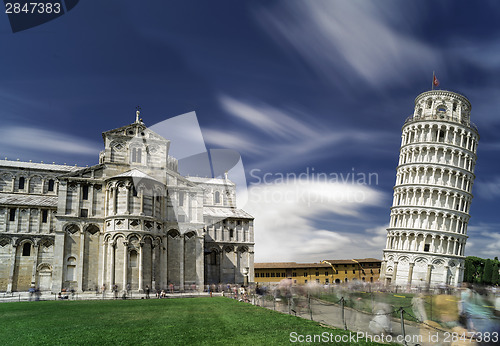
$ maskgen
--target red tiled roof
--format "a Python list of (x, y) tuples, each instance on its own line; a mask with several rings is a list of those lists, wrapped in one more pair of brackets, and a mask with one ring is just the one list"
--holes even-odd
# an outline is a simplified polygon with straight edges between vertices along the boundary
[(280, 269), (291, 268), (289, 269), (298, 268), (325, 268), (330, 267), (330, 265), (325, 263), (306, 263), (286, 262), (271, 262), (267, 263), (255, 263), (254, 266), (255, 269)]

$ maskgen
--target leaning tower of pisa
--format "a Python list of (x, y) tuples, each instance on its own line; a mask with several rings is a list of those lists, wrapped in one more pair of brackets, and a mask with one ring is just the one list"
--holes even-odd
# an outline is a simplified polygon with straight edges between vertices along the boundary
[(479, 138), (476, 126), (470, 122), (471, 105), (468, 99), (462, 95), (453, 92), (441, 90), (432, 90), (420, 94), (415, 100), (414, 113), (406, 119), (402, 129), (402, 139), (396, 177), (386, 245), (383, 254), (381, 277), (388, 284), (403, 286), (431, 286), (444, 284), (457, 285), (463, 280), (464, 254), (467, 237), (467, 225), (470, 217), (469, 213), (472, 197), (471, 191), (475, 175), (476, 151)]

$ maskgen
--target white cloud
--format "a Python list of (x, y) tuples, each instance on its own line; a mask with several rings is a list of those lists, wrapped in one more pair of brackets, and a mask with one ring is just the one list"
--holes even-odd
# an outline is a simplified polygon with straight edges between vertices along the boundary
[[(390, 7), (385, 3), (358, 1), (288, 1), (270, 10), (262, 10), (255, 15), (271, 35), (280, 43), (286, 42), (320, 74), (338, 83), (339, 75), (344, 83), (354, 85), (359, 82), (353, 80), (353, 76), (360, 77), (370, 84), (378, 87), (387, 83), (405, 83), (401, 76), (411, 73), (417, 74), (428, 70), (428, 65), (436, 65), (438, 59), (432, 48), (397, 29), (397, 25), (391, 26), (391, 21), (396, 21), (396, 12), (401, 16), (397, 3), (391, 3)], [(402, 20), (398, 25), (411, 25)]]
[(476, 225), (468, 226), (467, 231), (469, 237), (467, 241), (465, 256), (475, 256), (483, 258), (489, 258), (500, 257), (500, 224), (496, 223), (487, 223), (481, 222)]
[(311, 137), (315, 135), (315, 131), (309, 126), (299, 121), (280, 110), (265, 104), (253, 104), (245, 103), (225, 95), (221, 95), (219, 101), (223, 109), (234, 116), (239, 118), (251, 124), (264, 132), (281, 137), (303, 137), (301, 136)]
[(351, 258), (373, 256), (380, 257), (385, 241), (381, 239), (378, 228), (364, 233), (362, 227), (359, 234), (353, 233), (346, 229), (341, 225), (332, 222), (328, 229), (316, 227), (314, 222), (322, 215), (334, 215), (339, 218), (344, 217), (363, 219), (362, 211), (364, 207), (377, 205), (383, 197), (381, 193), (370, 187), (364, 185), (335, 183), (320, 181), (297, 180), (295, 181), (285, 181), (279, 184), (255, 185), (249, 187), (249, 199), (247, 204), (244, 208), (256, 218), (254, 222), (256, 251), (255, 262), (280, 261), (310, 261), (315, 262), (329, 258)]
[(28, 151), (60, 153), (82, 155), (98, 155), (99, 149), (95, 142), (90, 141), (70, 135), (48, 130), (35, 128), (16, 126), (12, 126), (3, 128), (0, 143), (3, 152), (15, 151), (19, 152), (18, 148), (25, 149), (30, 149)]
[(235, 133), (231, 133), (226, 130), (207, 129), (203, 129), (203, 136), (206, 141), (207, 142), (213, 145), (219, 146), (223, 148), (231, 148), (238, 149), (245, 152), (258, 153), (262, 152), (264, 148), (247, 136), (243, 134), (234, 132)]

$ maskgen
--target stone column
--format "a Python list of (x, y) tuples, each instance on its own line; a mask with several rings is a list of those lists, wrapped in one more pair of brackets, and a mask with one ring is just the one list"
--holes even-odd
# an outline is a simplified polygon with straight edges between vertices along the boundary
[(115, 278), (115, 248), (116, 244), (114, 242), (110, 243), (108, 247), (109, 253), (109, 283), (111, 287), (110, 287), (111, 289), (114, 284)]
[(204, 250), (204, 245), (203, 241), (204, 237), (203, 235), (201, 236), (196, 236), (196, 240), (195, 238), (196, 244), (196, 285), (197, 289), (201, 292), (203, 292), (204, 275), (205, 271), (204, 264), (205, 257)]
[(141, 189), (140, 192), (140, 215), (144, 215), (144, 189)]
[(127, 186), (126, 187), (126, 210), (125, 212), (126, 214), (130, 214), (130, 192), (131, 186), (129, 185)]
[(139, 280), (138, 278), (139, 285), (138, 290), (139, 288), (139, 292), (143, 292), (143, 247), (144, 243), (140, 241), (139, 246), (140, 244), (139, 253)]
[(164, 236), (163, 240), (164, 248), (164, 257), (163, 266), (164, 284), (166, 288), (168, 284), (169, 286), (168, 275), (168, 264), (169, 266), (168, 259), (168, 236)]
[(180, 283), (180, 290), (183, 291), (184, 289), (184, 245), (185, 237), (184, 239), (184, 234), (181, 234), (180, 241), (180, 269), (179, 273)]
[[(17, 244), (12, 244), (11, 251), (11, 263), (9, 273), (8, 283), (7, 288), (7, 292), (12, 293), (13, 279), (15, 269), (16, 261)], [(15, 240), (11, 240), (14, 242), (15, 242)]]
[(155, 289), (156, 290), (156, 250), (158, 249), (158, 245), (154, 243), (156, 243), (156, 241), (154, 241), (152, 242), (151, 251), (151, 262), (152, 266), (151, 273), (151, 289)]
[(112, 201), (113, 207), (113, 214), (116, 215), (118, 211), (118, 201), (119, 187), (117, 186), (116, 185), (113, 189), (113, 197)]
[(79, 211), (81, 207), (81, 184), (79, 183), (78, 182), (76, 190), (77, 194), (76, 199), (76, 209), (73, 214), (78, 217), (79, 216)]
[(240, 249), (235, 249), (235, 251), (233, 253), (233, 257), (237, 257), (235, 259), (235, 263), (234, 278), (234, 282), (237, 283), (237, 276), (241, 269), (241, 252), (238, 250)]
[(29, 234), (31, 230), (31, 207), (30, 207), (26, 210), (28, 211), (27, 222), (27, 228), (26, 230)]
[[(385, 273), (387, 261), (385, 260), (383, 260), (381, 264), (380, 272), (379, 281), (383, 282), (385, 278), (386, 274), (385, 276), (386, 273)], [(334, 272), (335, 274), (335, 271)]]
[(456, 268), (456, 270), (453, 284), (454, 286), (458, 286), (460, 280), (461, 272), (461, 268), (462, 270), (460, 263)]
[(254, 282), (255, 280), (254, 270), (253, 266), (254, 260), (254, 253), (253, 249), (249, 249), (248, 254), (248, 265), (250, 269), (249, 270), (249, 282)]
[(450, 282), (448, 281), (450, 281), (450, 277), (448, 272), (449, 270), (449, 266), (447, 265), (445, 266), (444, 267), (445, 279), (445, 283), (447, 286)]
[(34, 247), (33, 256), (34, 254), (32, 273), (31, 284), (34, 285), (36, 285), (36, 274), (38, 263), (39, 244), (37, 243), (32, 247)]
[(394, 262), (393, 277), (393, 285), (396, 285), (397, 278), (397, 274), (398, 262), (396, 261)]
[(219, 279), (220, 283), (223, 283), (223, 271), (224, 253), (224, 249), (222, 249), (220, 253), (219, 268)]
[(107, 263), (107, 247), (108, 243), (107, 241), (103, 241), (102, 246), (100, 252), (100, 272), (101, 280), (100, 284), (101, 286), (105, 284), (106, 280), (105, 276), (106, 270), (105, 270)]
[(408, 286), (411, 287), (413, 271), (414, 267), (415, 264), (413, 263), (409, 263), (409, 267), (408, 280)]
[(123, 291), (126, 291), (128, 276), (128, 264), (129, 258), (128, 260), (129, 255), (128, 242), (124, 241), (123, 243), (124, 249), (123, 269), (123, 288), (122, 286)]
[(427, 286), (430, 286), (431, 280), (432, 268), (432, 264), (428, 264), (427, 270), (426, 279)]
[(85, 251), (84, 253), (85, 247), (85, 232), (83, 229), (80, 234), (80, 248), (78, 262), (77, 286), (77, 288), (79, 292), (83, 292), (84, 270), (84, 257)]
[(16, 209), (16, 228), (15, 232), (17, 233), (21, 231), (20, 228), (21, 222), (20, 224), (21, 214), (21, 210), (18, 206)]
[(93, 184), (89, 184), (88, 190), (89, 198), (89, 211), (88, 215), (91, 217), (94, 216), (94, 211), (93, 213), (94, 207), (93, 208), (94, 203), (94, 186)]
[(106, 216), (108, 215), (108, 211), (109, 205), (108, 207), (109, 201), (109, 191), (106, 185), (105, 189), (105, 193), (104, 208), (104, 216)]

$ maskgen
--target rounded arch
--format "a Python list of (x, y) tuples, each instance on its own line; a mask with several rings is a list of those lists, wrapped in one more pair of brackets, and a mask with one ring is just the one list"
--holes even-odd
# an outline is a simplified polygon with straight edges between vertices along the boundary
[(92, 234), (92, 235), (97, 233), (100, 232), (100, 228), (96, 224), (92, 223), (85, 226), (84, 227), (84, 232), (88, 232), (88, 233)]
[(23, 237), (19, 239), (18, 239), (15, 244), (17, 246), (22, 246), (26, 243), (28, 243), (32, 245), (33, 246), (35, 245), (35, 241), (31, 238)]
[(122, 233), (117, 233), (112, 236), (113, 241), (117, 241), (119, 238), (123, 238), (124, 240), (127, 239), (126, 235)]
[(214, 194), (214, 204), (220, 204), (221, 202), (221, 195), (219, 191), (215, 191)]
[(243, 245), (244, 246), (239, 246), (237, 250), (238, 252), (243, 253), (248, 252), (249, 250), (247, 246)]
[(169, 238), (175, 238), (173, 239), (180, 237), (180, 233), (179, 230), (178, 230), (174, 228), (167, 230), (167, 236), (171, 237)]
[(226, 245), (223, 247), (223, 251), (226, 252), (230, 252), (234, 251), (234, 246), (230, 245)]
[(74, 223), (68, 223), (63, 226), (63, 231), (73, 234), (78, 232), (80, 231), (80, 227), (78, 224)]
[(39, 264), (38, 265), (36, 269), (37, 272), (44, 271), (52, 271), (53, 269), (52, 265), (49, 263), (43, 262)]
[(68, 255), (67, 260), (66, 258), (66, 263), (72, 265), (76, 265), (77, 261), (75, 255)]
[(11, 239), (7, 237), (0, 237), (0, 246), (3, 246), (1, 247), (11, 244)]
[(220, 253), (222, 251), (220, 247), (215, 246), (211, 246), (208, 250), (208, 252), (215, 252)]
[(444, 263), (444, 261), (443, 260), (438, 258), (439, 259), (436, 259), (432, 260), (432, 264), (438, 267), (443, 265)]
[(126, 238), (129, 243), (139, 242), (140, 240), (140, 235), (136, 233), (132, 233), (128, 235), (127, 238)]
[(54, 240), (52, 238), (44, 237), (39, 241), (39, 245), (45, 247), (49, 247), (54, 245)]
[(187, 239), (194, 239), (196, 235), (196, 232), (191, 230), (192, 231), (189, 231), (184, 234), (184, 238)]
[(150, 235), (147, 234), (142, 237), (141, 242), (145, 243), (148, 242), (152, 245), (154, 242), (154, 238)]

